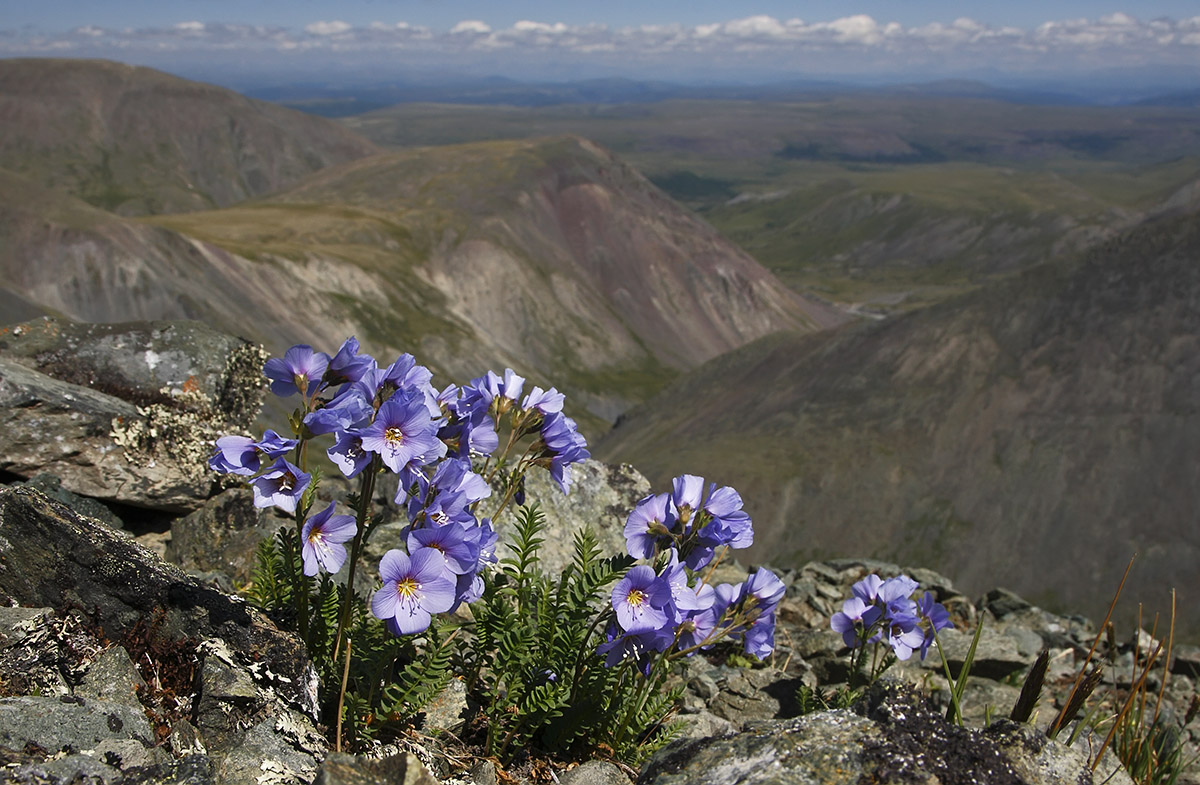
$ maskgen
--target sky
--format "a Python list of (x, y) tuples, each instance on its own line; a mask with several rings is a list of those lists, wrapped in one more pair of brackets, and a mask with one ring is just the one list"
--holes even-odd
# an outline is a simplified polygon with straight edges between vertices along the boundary
[(345, 76), (396, 78), (407, 73), (440, 72), (551, 80), (612, 76), (679, 81), (760, 81), (844, 76), (870, 78), (940, 78), (1001, 76), (1034, 79), (1123, 72), (1185, 85), (1200, 86), (1200, 3), (1195, 0), (953, 0), (651, 0), (565, 1), (531, 0), (0, 0), (0, 56), (100, 57), (153, 66), (188, 75), (199, 70), (258, 73), (269, 79)]

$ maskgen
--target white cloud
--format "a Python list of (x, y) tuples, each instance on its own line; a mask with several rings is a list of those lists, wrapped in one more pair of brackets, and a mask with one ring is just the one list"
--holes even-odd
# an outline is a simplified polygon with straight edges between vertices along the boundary
[(343, 34), (353, 29), (352, 25), (344, 21), (338, 20), (332, 21), (320, 21), (309, 24), (303, 29), (310, 34), (320, 36), (329, 36)]
[(714, 72), (729, 63), (781, 72), (825, 70), (892, 72), (905, 67), (983, 67), (1037, 71), (1049, 67), (1106, 67), (1116, 64), (1194, 65), (1200, 38), (1200, 18), (1140, 20), (1127, 13), (1114, 13), (1094, 19), (1052, 20), (1031, 29), (991, 25), (966, 17), (918, 26), (907, 26), (861, 14), (817, 22), (756, 15), (700, 25), (663, 24), (613, 28), (600, 24), (576, 25), (527, 19), (498, 30), (480, 20), (464, 19), (449, 29), (437, 31), (403, 22), (373, 22), (358, 27), (342, 20), (316, 21), (300, 29), (185, 21), (168, 27), (118, 30), (87, 26), (54, 36), (35, 36), (19, 30), (3, 31), (5, 53), (70, 50), (88, 54), (176, 51), (185, 52), (227, 51), (339, 53), (339, 57), (384, 62), (381, 57), (406, 57), (418, 65), (433, 62), (502, 64), (509, 61), (592, 63), (604, 69), (627, 69), (633, 65), (670, 67), (685, 75), (692, 66)]
[(464, 20), (459, 22), (449, 31), (451, 35), (464, 34), (487, 34), (492, 32), (492, 28), (483, 21), (475, 20)]
[(567, 32), (568, 28), (565, 24), (560, 22), (551, 24), (527, 20), (520, 20), (513, 24), (512, 30), (518, 33), (538, 33), (558, 35)]
[(758, 15), (742, 19), (736, 20), (725, 23), (722, 28), (723, 32), (729, 35), (743, 37), (775, 37), (780, 38), (786, 36), (787, 28), (777, 20), (772, 17), (764, 15)]

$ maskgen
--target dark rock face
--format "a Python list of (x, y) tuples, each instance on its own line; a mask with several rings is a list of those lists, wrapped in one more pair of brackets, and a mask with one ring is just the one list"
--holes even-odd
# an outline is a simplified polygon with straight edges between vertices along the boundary
[(172, 522), (171, 537), (166, 546), (165, 559), (192, 572), (219, 574), (218, 580), (221, 586), (246, 585), (256, 564), (256, 548), (262, 540), (272, 536), (282, 524), (294, 528), (295, 523), (253, 505), (253, 492), (247, 488), (231, 488), (206, 501), (204, 505), (190, 514)]
[[(23, 751), (27, 758), (13, 759), (20, 782), (67, 783), (81, 774), (105, 782), (182, 782), (260, 785), (263, 775), (278, 784), (311, 782), (328, 747), (315, 725), (317, 679), (298, 638), (281, 631), (249, 605), (201, 584), (118, 533), (27, 488), (0, 488), (0, 598), (45, 610), (5, 609), (0, 615), (0, 675), (9, 689), (22, 686), (7, 675), (23, 667), (26, 689), (51, 695), (0, 697), (0, 749)], [(64, 750), (71, 755), (47, 762), (44, 755)]]
[(136, 506), (176, 512), (196, 508), (212, 491), (213, 478), (204, 465), (216, 436), (249, 427), (262, 403), (261, 365), (265, 357), (258, 347), (192, 322), (168, 322), (92, 325), (41, 319), (4, 329), (0, 336), (0, 424), (8, 439), (0, 463), (0, 470), (28, 477), (43, 473), (53, 474), (70, 493)]
[(172, 644), (189, 639), (219, 638), (246, 661), (262, 663), (263, 678), (273, 675), (279, 682), (273, 686), (284, 700), (311, 713), (315, 708), (311, 667), (297, 638), (280, 631), (260, 613), (243, 602), (197, 583), (176, 567), (164, 563), (138, 545), (28, 489), (0, 489), (0, 595), (23, 605), (80, 610), (95, 619), (111, 638), (130, 633), (139, 625), (158, 618), (150, 636)]

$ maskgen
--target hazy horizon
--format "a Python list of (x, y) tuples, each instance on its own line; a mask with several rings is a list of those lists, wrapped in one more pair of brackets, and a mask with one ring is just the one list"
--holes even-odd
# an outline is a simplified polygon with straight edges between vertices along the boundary
[(7, 10), (0, 36), (0, 56), (98, 57), (159, 68), (176, 74), (243, 86), (325, 79), (357, 82), (424, 77), (445, 72), (466, 78), (503, 77), (526, 81), (561, 81), (616, 77), (687, 84), (823, 80), (865, 83), (974, 79), (1001, 86), (1069, 86), (1101, 81), (1120, 89), (1133, 86), (1184, 89), (1200, 88), (1200, 15), (1182, 0), (1153, 0), (1136, 5), (1081, 2), (986, 4), (979, 2), (905, 4), (861, 0), (853, 6), (828, 1), (797, 4), (771, 0), (741, 5), (736, 12), (716, 3), (586, 3), (564, 8), (530, 0), (497, 6), (477, 0), (449, 3), (392, 3), (367, 0), (233, 3), (226, 0), (136, 0), (99, 4), (70, 0), (51, 0)]

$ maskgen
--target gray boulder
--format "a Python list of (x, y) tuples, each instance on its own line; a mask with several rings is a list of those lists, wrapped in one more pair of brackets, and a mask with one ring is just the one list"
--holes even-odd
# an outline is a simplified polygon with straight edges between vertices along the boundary
[[(624, 527), (626, 519), (636, 502), (651, 492), (649, 481), (629, 464), (611, 465), (592, 460), (587, 460), (570, 468), (573, 481), (568, 494), (564, 494), (546, 471), (534, 468), (526, 475), (526, 504), (538, 503), (546, 517), (547, 528), (543, 535), (545, 540), (539, 551), (542, 567), (548, 574), (558, 574), (573, 558), (574, 533), (588, 526), (597, 535), (602, 555), (606, 556), (625, 552)], [(511, 542), (515, 531), (514, 517), (510, 508), (495, 524), (501, 543)], [(486, 499), (481, 509), (490, 513), (498, 500)], [(501, 545), (497, 553), (503, 557), (509, 552)]]
[(261, 368), (265, 356), (260, 347), (192, 322), (158, 322), (115, 325), (84, 325), (45, 318), (15, 326), (0, 337), (0, 424), (6, 435), (6, 447), (0, 458), (0, 469), (27, 478), (47, 471), (57, 477), (66, 491), (97, 499), (174, 512), (192, 510), (211, 493), (213, 479), (204, 466), (217, 435), (248, 428), (260, 408), (263, 392)]

